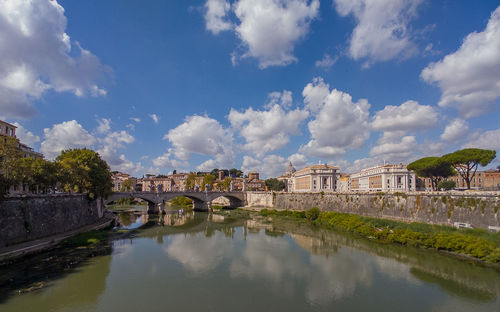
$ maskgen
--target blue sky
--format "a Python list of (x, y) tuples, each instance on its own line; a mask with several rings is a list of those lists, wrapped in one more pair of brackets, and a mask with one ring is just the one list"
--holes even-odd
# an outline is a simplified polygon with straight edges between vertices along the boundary
[(386, 162), (409, 162), (422, 156), (439, 155), (464, 147), (476, 147), (500, 150), (500, 10), (498, 1), (312, 0), (99, 1), (5, 0), (0, 5), (0, 118), (18, 126), (18, 136), (51, 159), (63, 149), (84, 146), (98, 150), (112, 168), (136, 175), (233, 167), (260, 171), (265, 176), (281, 175), (290, 159), (298, 168), (320, 161), (338, 165), (345, 173)]

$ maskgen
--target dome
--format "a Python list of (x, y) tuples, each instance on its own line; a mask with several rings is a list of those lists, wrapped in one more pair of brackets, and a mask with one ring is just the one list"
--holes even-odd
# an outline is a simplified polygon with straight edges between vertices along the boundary
[(286, 170), (286, 174), (289, 175), (294, 174), (292, 173), (296, 172), (296, 170), (293, 166), (291, 162), (292, 161), (290, 161), (288, 166)]

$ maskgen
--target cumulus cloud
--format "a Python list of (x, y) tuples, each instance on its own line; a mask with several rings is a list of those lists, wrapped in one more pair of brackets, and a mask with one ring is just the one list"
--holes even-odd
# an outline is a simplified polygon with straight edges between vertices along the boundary
[(386, 160), (393, 161), (405, 161), (409, 156), (413, 154), (416, 149), (418, 148), (418, 144), (414, 136), (403, 136), (399, 142), (388, 141), (384, 143), (380, 143), (373, 147), (370, 152), (370, 155), (375, 156), (380, 156)]
[(376, 1), (366, 0), (334, 0), (335, 8), (339, 15), (344, 16), (352, 14), (356, 20), (357, 24), (350, 38), (349, 55), (356, 60), (362, 59), (366, 60), (365, 67), (375, 62), (386, 61), (398, 58), (406, 58), (416, 53), (417, 49), (413, 39), (414, 35), (409, 26), (410, 22), (417, 16), (417, 11), (419, 6), (423, 0), (380, 0)]
[(206, 25), (206, 29), (216, 35), (222, 31), (228, 30), (232, 29), (232, 25), (230, 21), (229, 22), (226, 16), (230, 10), (231, 7), (229, 2), (225, 0), (207, 0), (205, 4), (206, 11), (205, 18)]
[(285, 158), (281, 156), (277, 155), (268, 155), (261, 160), (245, 155), (243, 158), (242, 169), (245, 173), (254, 170), (261, 174), (261, 178), (272, 177), (276, 177), (284, 174), (289, 161)]
[(315, 66), (321, 68), (325, 69), (325, 70), (329, 69), (337, 62), (339, 57), (337, 56), (333, 57), (328, 54), (324, 54), (322, 59), (315, 62)]
[(111, 120), (109, 119), (103, 118), (99, 120), (97, 120), (98, 122), (97, 132), (103, 134), (101, 133), (105, 133), (109, 132), (111, 128), (110, 123), (111, 125)]
[(56, 124), (49, 128), (44, 128), (44, 139), (42, 142), (40, 151), (49, 159), (53, 159), (59, 155), (61, 151), (72, 148), (92, 147), (96, 143), (96, 139), (75, 120), (71, 120)]
[(242, 146), (245, 150), (250, 151), (261, 158), (267, 152), (277, 150), (283, 148), (289, 143), (291, 135), (296, 135), (300, 133), (300, 123), (308, 117), (308, 111), (297, 109), (289, 111), (285, 111), (279, 104), (275, 104), (268, 110), (264, 110), (260, 111), (249, 108), (243, 112), (239, 112), (231, 108), (228, 118), (233, 128), (237, 130), (241, 136), (245, 138), (246, 143)]
[(155, 114), (150, 114), (149, 117), (153, 120), (155, 124), (158, 124), (159, 123), (159, 119), (161, 119)]
[(380, 131), (415, 131), (427, 129), (435, 125), (438, 119), (438, 115), (432, 106), (420, 105), (418, 102), (409, 100), (398, 106), (387, 105), (384, 109), (377, 112), (374, 117), (372, 123), (372, 129)]
[(51, 128), (44, 128), (44, 137), (42, 142), (40, 151), (49, 159), (53, 159), (59, 155), (61, 151), (72, 148), (90, 148), (96, 150), (100, 155), (108, 164), (112, 170), (116, 170), (133, 174), (138, 174), (143, 173), (145, 169), (139, 161), (135, 163), (129, 160), (125, 155), (120, 153), (119, 151), (135, 141), (134, 137), (124, 130), (118, 131), (112, 131), (109, 125), (111, 121), (107, 119), (103, 119), (99, 121), (99, 125), (93, 135), (75, 120), (67, 121), (58, 124), (54, 124)]
[(23, 143), (31, 147), (33, 147), (35, 143), (40, 141), (40, 137), (34, 134), (26, 129), (20, 124), (16, 122), (13, 124), (17, 127), (16, 132), (16, 137)]
[(276, 105), (278, 105), (285, 109), (289, 109), (292, 105), (292, 92), (287, 90), (282, 91), (284, 92), (272, 92), (268, 94), (268, 99), (269, 99), (268, 103), (264, 106), (265, 108), (269, 109)]
[(293, 165), (297, 170), (305, 166), (307, 162), (307, 157), (304, 155), (299, 153), (295, 153), (288, 157), (288, 160), (292, 162)]
[(173, 146), (172, 153), (181, 160), (188, 160), (192, 154), (198, 154), (215, 157), (217, 166), (222, 167), (227, 167), (233, 165), (234, 157), (233, 134), (229, 129), (225, 129), (217, 120), (204, 116), (195, 115), (186, 117), (184, 123), (169, 131), (163, 138), (168, 139)]
[(27, 118), (33, 116), (35, 112), (32, 101), (42, 96), (46, 91), (51, 90), (58, 92), (71, 92), (78, 96), (101, 96), (106, 94), (105, 90), (97, 84), (98, 80), (102, 79), (108, 70), (100, 62), (98, 58), (89, 51), (82, 48), (78, 42), (73, 42), (65, 31), (67, 22), (63, 7), (56, 1), (6, 0), (0, 2), (0, 78), (0, 110), (6, 117)]
[(470, 140), (461, 147), (465, 148), (478, 148), (496, 150), (498, 155), (500, 152), (500, 128), (495, 130), (483, 131), (479, 131), (471, 135)]
[(452, 142), (456, 142), (461, 140), (465, 138), (469, 132), (469, 126), (468, 126), (466, 121), (462, 119), (458, 118), (451, 122), (446, 126), (444, 131), (441, 135), (440, 137), (443, 141)]
[[(239, 59), (251, 57), (257, 59), (261, 69), (271, 66), (285, 66), (297, 60), (293, 53), (295, 45), (298, 41), (304, 38), (309, 31), (309, 26), (312, 20), (317, 17), (319, 10), (319, 0), (238, 0), (231, 6), (226, 0), (207, 0), (205, 5), (207, 9), (205, 14), (206, 28), (214, 34), (224, 30), (233, 30), (242, 43), (242, 52), (233, 51), (232, 56), (233, 64)], [(234, 13), (236, 19), (234, 23), (230, 22), (228, 16), (230, 12)]]
[(306, 107), (314, 113), (314, 119), (308, 123), (308, 128), (311, 134), (311, 139), (307, 144), (300, 147), (299, 151), (305, 155), (310, 156), (331, 159), (346, 153), (347, 149), (353, 149), (360, 148), (370, 136), (369, 125), (369, 111), (370, 105), (367, 100), (361, 99), (357, 102), (353, 102), (351, 95), (336, 89), (329, 90), (329, 85), (324, 82), (322, 78), (315, 78), (312, 83), (308, 84), (303, 91), (304, 100)]
[(439, 102), (440, 107), (455, 107), (463, 118), (469, 118), (478, 116), (493, 110), (497, 106), (495, 102), (500, 96), (500, 6), (491, 15), (485, 30), (481, 32), (472, 32), (464, 39), (462, 45), (457, 51), (446, 56), (440, 61), (429, 65), (422, 71), (421, 76), (427, 83), (436, 83), (443, 93)]
[(152, 162), (154, 166), (163, 168), (172, 169), (183, 167), (188, 167), (189, 163), (185, 161), (181, 161), (173, 158), (171, 154), (171, 150), (168, 150), (170, 151), (152, 160)]

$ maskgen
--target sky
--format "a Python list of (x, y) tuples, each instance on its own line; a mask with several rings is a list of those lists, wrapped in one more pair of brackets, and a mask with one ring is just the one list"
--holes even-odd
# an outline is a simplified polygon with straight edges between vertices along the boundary
[(494, 149), (499, 156), (489, 167), (500, 166), (500, 2), (491, 0), (472, 1), (458, 0), (207, 0), (203, 1), (55, 0), (1, 0), (0, 5), (0, 118), (17, 126), (17, 136), (52, 160), (64, 149), (87, 147), (98, 151), (113, 169), (139, 176), (146, 173), (165, 174), (174, 171), (209, 171), (214, 168), (241, 168), (245, 173), (256, 169), (264, 177), (281, 176), (290, 160), (297, 169), (321, 162), (339, 166), (342, 172), (350, 173), (384, 163), (408, 163), (421, 157), (442, 155), (466, 147)]

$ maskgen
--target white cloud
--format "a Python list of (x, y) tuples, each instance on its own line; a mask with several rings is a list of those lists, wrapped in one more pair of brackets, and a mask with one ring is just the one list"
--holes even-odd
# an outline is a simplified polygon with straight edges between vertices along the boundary
[(137, 123), (141, 122), (141, 119), (137, 117), (132, 117), (129, 119)]
[(96, 143), (96, 139), (75, 120), (67, 121), (52, 126), (52, 128), (44, 128), (44, 139), (42, 142), (40, 151), (49, 159), (53, 159), (59, 155), (61, 151), (72, 148), (92, 147)]
[[(230, 7), (228, 2), (223, 0), (207, 0), (205, 5), (207, 9), (205, 17), (207, 29), (216, 34), (223, 30), (233, 29), (237, 36), (242, 42), (243, 53), (234, 51), (231, 56), (234, 65), (238, 59), (252, 57), (257, 59), (261, 69), (271, 66), (285, 66), (297, 60), (293, 53), (294, 47), (297, 42), (305, 37), (309, 30), (310, 22), (319, 14), (319, 0), (238, 0)], [(238, 20), (231, 24), (228, 18), (230, 8)]]
[(351, 14), (355, 17), (357, 24), (350, 39), (349, 55), (355, 60), (364, 59), (366, 60), (365, 66), (369, 66), (375, 62), (386, 61), (398, 58), (405, 58), (415, 54), (418, 50), (413, 42), (413, 34), (408, 24), (416, 17), (418, 7), (423, 0), (334, 0), (335, 6), (339, 15), (344, 16)]
[(155, 124), (158, 124), (160, 118), (155, 114), (150, 114), (149, 117), (153, 120)]
[(16, 137), (18, 137), (21, 142), (31, 147), (33, 147), (35, 143), (40, 141), (40, 137), (35, 135), (30, 131), (26, 129), (20, 124), (16, 122), (13, 124), (17, 127), (16, 132)]
[(438, 115), (432, 106), (420, 105), (418, 102), (409, 100), (398, 106), (387, 105), (384, 109), (377, 112), (374, 117), (372, 123), (372, 127), (374, 130), (385, 131), (415, 131), (427, 129), (435, 125), (438, 119)]
[(97, 132), (101, 134), (103, 134), (109, 132), (111, 128), (110, 123), (111, 125), (111, 120), (109, 119), (103, 118), (99, 120), (97, 120), (98, 122)]
[(261, 160), (253, 158), (249, 156), (245, 155), (243, 158), (242, 169), (243, 172), (247, 173), (253, 170), (260, 172), (261, 178), (265, 178), (276, 177), (284, 174), (286, 169), (288, 165), (289, 160), (281, 156), (275, 155), (268, 155)]
[(500, 158), (500, 128), (495, 130), (491, 130), (482, 132), (478, 132), (473, 134), (468, 142), (461, 147), (465, 148), (476, 148), (496, 150), (497, 152), (497, 158)]
[(32, 117), (35, 113), (32, 101), (40, 97), (48, 90), (53, 90), (57, 92), (71, 92), (80, 97), (85, 95), (98, 96), (106, 95), (106, 91), (97, 85), (96, 81), (102, 78), (107, 70), (91, 52), (82, 48), (77, 42), (72, 42), (69, 36), (65, 31), (67, 22), (63, 7), (55, 1), (4, 0), (0, 2), (0, 78), (0, 110), (6, 116), (21, 118)]
[(292, 97), (292, 92), (287, 90), (282, 91), (284, 92), (272, 92), (268, 94), (268, 102), (264, 107), (268, 109), (272, 108), (273, 106), (278, 105), (285, 109), (289, 109), (292, 105), (293, 100)]
[(370, 150), (370, 155), (382, 157), (384, 159), (390, 161), (404, 161), (413, 154), (418, 147), (418, 144), (414, 136), (405, 136), (398, 142), (393, 142), (379, 143)]
[(173, 146), (172, 153), (181, 160), (188, 160), (192, 153), (215, 157), (217, 166), (222, 167), (227, 167), (233, 165), (234, 159), (234, 154), (233, 137), (232, 132), (228, 129), (223, 128), (221, 124), (216, 120), (205, 116), (199, 116), (195, 115), (186, 117), (185, 122), (175, 128), (170, 130), (163, 138), (168, 139)]
[(170, 169), (174, 169), (182, 167), (186, 167), (190, 164), (189, 163), (185, 161), (180, 161), (172, 158), (171, 151), (168, 152), (152, 160), (153, 165), (157, 167), (165, 168)]
[(216, 160), (212, 159), (209, 159), (204, 162), (196, 167), (196, 170), (205, 172), (210, 171), (218, 166)]
[(353, 102), (350, 95), (336, 89), (329, 90), (329, 85), (325, 83), (322, 78), (316, 78), (303, 89), (303, 94), (306, 107), (315, 113), (315, 118), (307, 124), (311, 135), (311, 139), (307, 144), (300, 147), (299, 151), (309, 156), (331, 159), (346, 153), (347, 149), (353, 149), (360, 148), (370, 136), (369, 125), (369, 111), (370, 105), (367, 100), (361, 99), (357, 102)]
[(246, 142), (243, 147), (245, 150), (250, 151), (261, 158), (267, 152), (283, 148), (289, 143), (291, 135), (296, 135), (300, 133), (300, 123), (308, 117), (308, 112), (303, 110), (298, 109), (290, 111), (285, 111), (279, 104), (275, 104), (268, 110), (259, 111), (249, 108), (245, 111), (241, 112), (231, 109), (228, 118), (233, 128), (239, 130), (239, 134), (245, 138)]
[(329, 69), (337, 62), (339, 58), (338, 56), (332, 57), (328, 54), (325, 53), (322, 59), (315, 62), (315, 66), (321, 68), (325, 69), (325, 70)]
[(232, 29), (232, 24), (228, 20), (226, 16), (230, 10), (231, 7), (229, 2), (225, 0), (207, 0), (205, 4), (206, 11), (205, 18), (206, 26), (207, 30), (211, 31), (215, 35), (223, 31)]
[(435, 83), (440, 87), (442, 94), (439, 106), (444, 107), (456, 107), (463, 118), (469, 118), (478, 116), (493, 110), (497, 106), (495, 102), (500, 96), (500, 6), (491, 15), (485, 30), (481, 32), (472, 32), (465, 38), (461, 46), (457, 51), (446, 56), (440, 61), (429, 65), (421, 72), (421, 77), (429, 83)]
[(452, 142), (457, 142), (462, 140), (466, 137), (469, 132), (469, 126), (468, 126), (466, 121), (458, 118), (448, 124), (445, 128), (444, 132), (441, 134), (440, 138), (445, 141)]
[(288, 157), (288, 160), (292, 162), (293, 165), (297, 170), (305, 166), (307, 162), (307, 158), (306, 156), (299, 153), (295, 153)]

